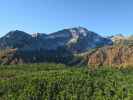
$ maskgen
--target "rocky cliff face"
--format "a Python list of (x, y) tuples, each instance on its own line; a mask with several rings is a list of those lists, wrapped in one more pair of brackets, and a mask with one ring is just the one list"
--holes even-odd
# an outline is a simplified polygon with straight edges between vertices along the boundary
[(133, 46), (109, 46), (105, 47), (99, 48), (95, 50), (89, 54), (88, 53), (87, 60), (89, 65), (133, 65)]

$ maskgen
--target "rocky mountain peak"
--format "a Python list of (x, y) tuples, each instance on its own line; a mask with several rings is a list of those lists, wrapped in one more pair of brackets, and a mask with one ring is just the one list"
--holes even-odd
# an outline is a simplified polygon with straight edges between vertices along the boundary
[(80, 27), (77, 27), (73, 28), (69, 29), (69, 30), (73, 37), (78, 36), (87, 36), (88, 30), (86, 28)]
[(30, 35), (22, 31), (16, 30), (12, 31), (11, 31), (6, 34), (5, 37), (9, 38), (14, 37), (19, 37), (30, 36)]
[(6, 35), (1, 38), (0, 39), (0, 48), (21, 48), (28, 44), (30, 44), (30, 43), (32, 40), (31, 34), (30, 36), (29, 34), (22, 31), (16, 30), (15, 31), (11, 31), (6, 34)]

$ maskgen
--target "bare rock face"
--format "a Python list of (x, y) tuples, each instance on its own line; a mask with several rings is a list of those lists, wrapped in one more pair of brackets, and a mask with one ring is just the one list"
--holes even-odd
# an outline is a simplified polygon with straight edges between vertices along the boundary
[(133, 65), (133, 46), (105, 46), (107, 47), (98, 48), (98, 49), (94, 51), (89, 54), (88, 53), (87, 60), (89, 65)]

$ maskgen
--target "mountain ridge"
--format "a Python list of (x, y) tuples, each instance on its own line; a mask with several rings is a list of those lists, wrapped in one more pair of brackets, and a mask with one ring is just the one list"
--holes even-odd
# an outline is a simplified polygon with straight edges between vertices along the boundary
[(105, 38), (94, 32), (90, 31), (85, 28), (81, 27), (73, 27), (75, 28), (71, 28), (60, 30), (56, 32), (49, 34), (39, 33), (35, 33), (31, 35), (25, 32), (17, 30), (13, 31), (11, 31), (1, 38), (0, 39), (0, 49), (6, 51), (3, 56), (0, 56), (0, 60), (1, 64), (10, 64), (29, 63), (49, 62), (54, 62), (61, 63), (70, 64), (70, 62), (74, 64), (80, 61), (82, 59), (76, 58), (75, 59), (74, 54), (85, 52), (93, 48), (109, 45), (112, 45), (112, 41), (110, 39), (106, 38)]
[[(17, 30), (13, 31), (11, 31), (1, 38), (0, 39), (0, 48), (24, 48), (30, 46), (28, 47), (33, 48), (35, 47), (34, 44), (39, 47), (36, 48), (51, 49), (57, 49), (59, 47), (65, 46), (71, 49), (72, 51), (77, 52), (83, 52), (87, 50), (89, 50), (89, 48), (94, 48), (101, 45), (106, 45), (112, 44), (112, 41), (109, 39), (103, 37), (94, 32), (90, 31), (89, 32), (86, 28), (80, 27), (73, 27), (75, 28), (71, 28), (60, 30), (56, 32), (49, 34), (40, 33), (36, 33), (31, 35), (25, 32)], [(81, 47), (82, 45), (82, 49)]]

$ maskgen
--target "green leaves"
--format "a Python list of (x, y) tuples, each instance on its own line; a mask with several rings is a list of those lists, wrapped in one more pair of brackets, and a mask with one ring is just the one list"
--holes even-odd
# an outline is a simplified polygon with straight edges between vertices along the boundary
[(132, 100), (133, 98), (133, 84), (132, 86), (133, 80), (133, 69), (127, 70), (129, 69), (117, 70), (119, 69), (103, 68), (97, 69), (94, 71), (90, 71), (87, 68), (67, 67), (61, 64), (30, 64), (28, 65), (16, 65), (4, 66), (0, 68), (0, 99), (5, 100)]

